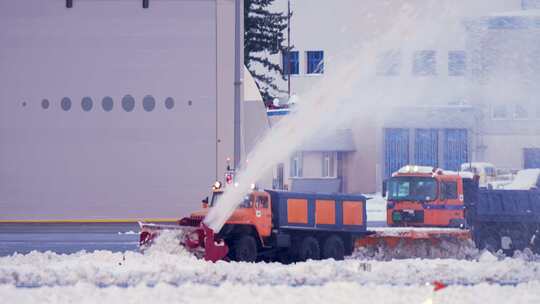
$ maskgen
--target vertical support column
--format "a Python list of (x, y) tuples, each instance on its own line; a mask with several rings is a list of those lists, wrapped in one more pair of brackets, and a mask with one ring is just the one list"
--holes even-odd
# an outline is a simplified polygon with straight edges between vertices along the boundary
[(444, 169), (445, 164), (444, 159), (444, 142), (446, 141), (444, 129), (442, 127), (438, 132), (438, 167)]
[(415, 137), (415, 129), (413, 128), (409, 128), (408, 131), (409, 132), (408, 139), (408, 164), (415, 164), (416, 166), (416, 162), (414, 158), (415, 148), (416, 150), (415, 144), (416, 146)]
[(241, 111), (243, 96), (243, 71), (244, 63), (243, 65), (244, 49), (244, 22), (243, 18), (244, 4), (244, 0), (235, 0), (235, 61), (234, 96), (234, 164), (235, 168), (239, 168), (242, 154), (242, 136), (241, 119), (242, 111)]

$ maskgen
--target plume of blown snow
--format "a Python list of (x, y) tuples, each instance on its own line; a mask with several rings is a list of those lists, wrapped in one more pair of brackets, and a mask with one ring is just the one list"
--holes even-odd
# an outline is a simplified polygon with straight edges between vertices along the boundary
[[(340, 128), (349, 124), (352, 120), (361, 121), (373, 121), (374, 109), (385, 109), (379, 112), (384, 112), (403, 104), (412, 105), (442, 93), (433, 91), (425, 77), (400, 78), (399, 81), (388, 81), (388, 77), (377, 77), (376, 59), (381, 50), (400, 49), (404, 46), (411, 49), (425, 49), (426, 43), (433, 48), (444, 39), (450, 39), (456, 28), (461, 26), (459, 13), (454, 4), (435, 1), (427, 1), (413, 7), (404, 3), (394, 21), (394, 26), (385, 33), (378, 34), (375, 40), (359, 42), (357, 46), (340, 54), (339, 58), (326, 58), (325, 73), (311, 89), (299, 97), (292, 113), (282, 119), (268, 131), (247, 156), (248, 165), (240, 169), (236, 176), (237, 186), (227, 188), (216, 206), (212, 208), (204, 220), (207, 225), (215, 231), (219, 231), (245, 195), (249, 193), (251, 184), (259, 180), (279, 163), (285, 160), (305, 143), (310, 140), (323, 129), (328, 130)], [(458, 88), (453, 88), (445, 93), (454, 94)]]

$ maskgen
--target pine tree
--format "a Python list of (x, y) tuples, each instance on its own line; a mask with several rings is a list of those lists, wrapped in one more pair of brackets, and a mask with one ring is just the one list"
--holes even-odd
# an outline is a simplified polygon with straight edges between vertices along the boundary
[[(277, 73), (282, 79), (286, 79), (280, 65), (269, 60), (269, 55), (273, 55), (287, 51), (287, 46), (284, 45), (285, 39), (284, 33), (287, 28), (287, 21), (288, 17), (286, 13), (282, 13), (270, 12), (269, 8), (275, 0), (244, 0), (244, 64), (250, 72), (255, 80), (264, 101), (272, 100), (276, 93), (283, 92), (274, 82), (275, 78), (271, 76), (272, 72)], [(255, 68), (258, 64), (265, 69), (265, 72), (257, 72)]]

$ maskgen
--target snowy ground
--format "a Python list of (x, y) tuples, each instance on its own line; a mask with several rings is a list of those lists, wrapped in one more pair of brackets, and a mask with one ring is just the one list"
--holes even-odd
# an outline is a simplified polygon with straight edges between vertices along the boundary
[[(90, 227), (51, 226), (27, 228), (2, 226), (0, 233), (0, 255), (8, 255), (0, 258), (0, 303), (179, 303), (303, 303), (417, 303), (422, 304), (445, 303), (540, 303), (540, 257), (524, 254), (509, 258), (469, 250), (458, 255), (467, 259), (417, 259), (391, 260), (398, 252), (367, 259), (361, 250), (345, 261), (311, 261), (290, 265), (274, 263), (260, 263), (256, 264), (219, 262), (214, 264), (197, 259), (176, 245), (174, 234), (165, 234), (156, 245), (143, 254), (135, 250), (137, 234), (132, 226), (108, 227), (94, 225)], [(370, 227), (382, 225), (385, 220), (385, 200), (376, 195), (367, 205)], [(434, 293), (432, 281), (442, 281), (450, 286)], [(25, 254), (13, 254), (14, 250)]]
[[(528, 255), (511, 258), (502, 258), (484, 252), (469, 260), (441, 259), (417, 259), (382, 261), (353, 258), (343, 261), (311, 261), (290, 265), (271, 263), (260, 263), (256, 264), (219, 262), (214, 264), (198, 260), (172, 242), (174, 235), (165, 235), (156, 245), (143, 254), (131, 251), (123, 252), (99, 251), (88, 253), (63, 254), (34, 252), (24, 255), (18, 254), (0, 258), (0, 292), (3, 303), (146, 303), (150, 302), (209, 303), (272, 303), (278, 301), (285, 303), (506, 303), (540, 303), (540, 258)], [(429, 282), (441, 281), (451, 286), (435, 293)]]

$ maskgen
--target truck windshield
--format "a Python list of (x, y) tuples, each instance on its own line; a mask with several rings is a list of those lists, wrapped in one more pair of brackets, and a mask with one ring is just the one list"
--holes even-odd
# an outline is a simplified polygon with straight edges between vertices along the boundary
[(388, 185), (388, 200), (402, 201), (404, 200), (411, 201), (430, 201), (435, 199), (437, 195), (437, 182), (434, 178), (414, 177), (394, 177), (389, 180)]
[[(246, 195), (242, 201), (242, 203), (237, 207), (240, 208), (251, 208), (254, 200), (254, 196), (252, 195)], [(213, 192), (211, 201), (210, 202), (210, 207), (212, 207), (216, 205), (222, 195), (223, 192), (219, 191), (221, 192)]]

